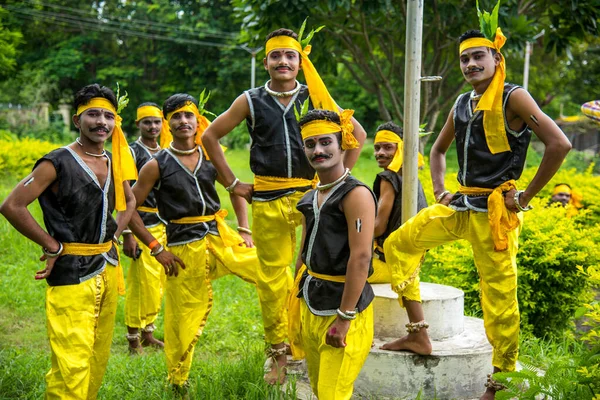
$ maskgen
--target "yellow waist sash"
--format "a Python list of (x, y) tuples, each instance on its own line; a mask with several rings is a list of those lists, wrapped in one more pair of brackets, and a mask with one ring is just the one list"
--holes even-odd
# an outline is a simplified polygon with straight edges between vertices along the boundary
[[(88, 256), (93, 256), (105, 253), (111, 250), (113, 245), (112, 241), (99, 244), (77, 243), (63, 243), (63, 249), (61, 256), (67, 255)], [(118, 291), (120, 295), (125, 295), (125, 287), (123, 270), (120, 261), (120, 255), (118, 249), (117, 251), (118, 264), (117, 267)]]
[(244, 242), (241, 236), (225, 222), (225, 218), (228, 214), (228, 210), (222, 209), (213, 215), (186, 217), (169, 221), (170, 223), (181, 224), (192, 224), (205, 222), (216, 221), (219, 234), (225, 246), (230, 247), (237, 245)]
[(345, 275), (341, 276), (337, 276), (321, 274), (307, 269), (308, 274), (319, 279), (327, 281), (341, 283), (345, 283)]
[(158, 213), (158, 209), (157, 208), (141, 206), (136, 209), (139, 211), (149, 213)]
[(300, 188), (309, 186), (313, 188), (316, 186), (316, 178), (312, 180), (305, 179), (301, 178), (290, 178), (280, 177), (262, 176), (256, 175), (254, 178), (254, 191), (267, 191), (287, 189)]
[(520, 222), (516, 213), (508, 210), (505, 206), (503, 193), (512, 189), (516, 189), (516, 181), (510, 180), (495, 188), (496, 189), (460, 186), (458, 192), (465, 195), (489, 195), (488, 200), (488, 215), (495, 251), (505, 251), (508, 247), (508, 233), (518, 227)]

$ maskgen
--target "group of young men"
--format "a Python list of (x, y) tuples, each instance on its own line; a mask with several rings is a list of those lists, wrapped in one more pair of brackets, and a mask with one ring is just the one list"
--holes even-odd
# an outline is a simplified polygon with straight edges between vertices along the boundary
[[(264, 379), (271, 384), (284, 382), (288, 353), (306, 359), (311, 386), (318, 399), (350, 399), (356, 379), (373, 343), (373, 291), (369, 282), (391, 282), (409, 316), (408, 335), (385, 345), (384, 350), (409, 350), (426, 356), (432, 352), (419, 296), (419, 268), (426, 250), (455, 239), (470, 240), (480, 276), (485, 327), (494, 350), (493, 371), (514, 370), (518, 351), (519, 317), (516, 293), (516, 255), (521, 218), (530, 201), (555, 173), (571, 146), (562, 132), (539, 108), (524, 89), (504, 83), (504, 60), (498, 43), (473, 30), (460, 37), (460, 67), (474, 91), (459, 96), (431, 152), (431, 171), (437, 204), (427, 207), (423, 190), (419, 188), (419, 214), (401, 226), (401, 200), (402, 194), (402, 129), (392, 123), (380, 125), (375, 136), (375, 155), (382, 172), (376, 176), (373, 191), (350, 174), (367, 135), (350, 110), (342, 110), (332, 99), (293, 31), (281, 28), (267, 36), (264, 66), (271, 78), (264, 86), (246, 91), (210, 124), (197, 100), (188, 94), (172, 95), (161, 108), (151, 102), (139, 105), (136, 122), (141, 136), (127, 148), (123, 143), (117, 99), (111, 91), (94, 83), (76, 93), (74, 123), (81, 133), (76, 142), (51, 152), (36, 163), (32, 173), (19, 184), (0, 207), (0, 211), (18, 231), (43, 247), (45, 266), (35, 277), (47, 280), (46, 312), (53, 364), (47, 375), (47, 398), (95, 399), (108, 361), (119, 287), (119, 259), (116, 241), (122, 234), (124, 254), (134, 259), (129, 270), (125, 319), (131, 352), (139, 353), (143, 345), (164, 346), (151, 334), (165, 288), (164, 340), (169, 382), (179, 389), (186, 388), (195, 345), (211, 312), (212, 296), (211, 281), (230, 272), (257, 286), (271, 366)], [(240, 182), (229, 166), (218, 141), (245, 119), (251, 139), (250, 162), (254, 183)], [(538, 172), (525, 191), (518, 191), (514, 181), (521, 175), (532, 130), (547, 147)], [(453, 194), (444, 189), (445, 153), (456, 138), (459, 157), (459, 192)], [(215, 185), (216, 180), (228, 190), (238, 223), (237, 232), (227, 225)], [(43, 210), (46, 232), (33, 218), (26, 207), (37, 198)], [(500, 387), (490, 378), (482, 398), (491, 399)], [(309, 99), (313, 109), (296, 121), (295, 112)], [(296, 227), (303, 226), (301, 249), (295, 261)], [(247, 221), (246, 203), (252, 203), (253, 230)], [(113, 155), (104, 150), (104, 142), (113, 135)], [(305, 70), (306, 86), (295, 80), (300, 69)], [(296, 262), (295, 278), (290, 267)]]

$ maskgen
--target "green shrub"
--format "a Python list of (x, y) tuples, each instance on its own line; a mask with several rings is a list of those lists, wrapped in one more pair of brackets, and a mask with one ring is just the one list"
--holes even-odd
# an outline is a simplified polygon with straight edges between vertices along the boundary
[(231, 132), (221, 139), (221, 143), (225, 146), (231, 149), (245, 149), (248, 144), (250, 144), (250, 136), (247, 129), (246, 122), (244, 121), (234, 128)]

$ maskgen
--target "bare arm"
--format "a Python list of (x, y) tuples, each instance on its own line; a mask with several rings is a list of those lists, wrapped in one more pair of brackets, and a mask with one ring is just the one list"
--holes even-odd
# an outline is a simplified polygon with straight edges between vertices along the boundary
[(132, 190), (128, 181), (123, 181), (123, 187), (126, 199), (126, 210), (117, 212), (116, 220), (118, 227), (115, 236), (119, 237), (124, 229), (126, 228), (132, 216), (135, 212), (136, 208), (136, 200), (132, 192)]
[[(353, 134), (359, 143), (359, 148), (349, 150), (345, 152), (344, 157), (344, 163), (345, 167), (352, 169), (355, 165), (359, 157), (365, 141), (367, 136), (366, 132), (360, 123), (359, 123), (353, 116), (351, 120), (354, 127)], [(340, 108), (340, 112), (342, 111)]]
[[(561, 165), (564, 159), (572, 146), (562, 131), (553, 120), (543, 113), (528, 92), (523, 89), (517, 89), (510, 95), (508, 103), (508, 109), (528, 125), (545, 145), (545, 149), (541, 163), (535, 175), (520, 198), (521, 206), (526, 207), (533, 197), (549, 182)], [(512, 196), (507, 196), (507, 207), (511, 208), (509, 203), (513, 203)]]
[(380, 195), (377, 207), (377, 215), (375, 219), (374, 237), (379, 237), (385, 233), (393, 207), (395, 199), (395, 193), (392, 184), (388, 181), (384, 179), (381, 179), (380, 184)]
[[(250, 110), (247, 99), (243, 93), (233, 102), (229, 109), (214, 120), (205, 131), (202, 137), (203, 145), (218, 173), (223, 179), (222, 183), (226, 187), (230, 186), (235, 180), (235, 175), (229, 166), (219, 142), (220, 139), (228, 134), (250, 114)], [(252, 185), (240, 182), (234, 187), (234, 193), (244, 198), (250, 203), (252, 195)]]
[[(375, 219), (375, 203), (369, 190), (361, 186), (348, 193), (342, 202), (342, 206), (347, 221), (350, 255), (347, 267), (343, 294), (339, 309), (343, 312), (355, 310), (359, 299), (368, 277), (368, 272), (372, 255), (373, 236)], [(350, 326), (351, 321), (342, 319), (338, 316), (332, 324), (326, 336), (326, 343), (334, 347), (344, 347), (346, 335)]]
[[(236, 215), (238, 227), (249, 229), (248, 215), (247, 210), (247, 206), (246, 202), (243, 198), (232, 193), (229, 194), (229, 195), (232, 206)], [(246, 232), (239, 231), (240, 236), (244, 239), (245, 245), (248, 247), (253, 247), (252, 235)], [(217, 181), (224, 186), (223, 179), (217, 174)]]
[[(430, 171), (432, 179), (434, 194), (436, 200), (445, 190), (444, 178), (446, 170), (446, 154), (450, 146), (454, 140), (454, 123), (453, 119), (454, 109), (452, 109), (449, 114), (445, 124), (444, 125), (430, 152)], [(451, 199), (451, 196), (445, 195), (441, 202), (443, 204), (448, 205)]]

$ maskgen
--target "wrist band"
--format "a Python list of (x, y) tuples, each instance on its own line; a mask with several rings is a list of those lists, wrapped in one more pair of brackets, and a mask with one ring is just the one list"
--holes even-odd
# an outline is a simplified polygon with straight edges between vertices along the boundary
[(59, 249), (55, 252), (54, 253), (49, 251), (47, 248), (42, 248), (43, 253), (45, 254), (47, 258), (55, 258), (59, 256), (63, 252), (64, 248), (63, 244), (61, 242), (57, 242), (59, 243)]
[(232, 193), (235, 187), (240, 181), (238, 178), (235, 178), (231, 185), (225, 188), (225, 189), (228, 193)]
[(157, 241), (159, 240), (154, 239), (153, 241), (149, 243), (148, 247), (151, 251), (152, 250), (158, 245), (159, 245), (161, 244)]
[(526, 212), (531, 210), (534, 208), (530, 205), (529, 205), (526, 207), (522, 207), (520, 203), (520, 195), (525, 192), (523, 191), (516, 191), (514, 195), (514, 201), (516, 206), (518, 210), (522, 212)]
[(124, 243), (115, 235), (113, 235), (113, 240), (116, 244), (117, 242), (117, 245), (121, 245)]
[(125, 229), (124, 231), (123, 229), (122, 235), (131, 234), (132, 234), (132, 231), (129, 229)]
[(436, 199), (436, 203), (440, 203), (446, 195), (450, 194), (451, 192), (447, 190), (444, 190)]
[(239, 227), (237, 228), (238, 232), (242, 232), (246, 233), (250, 235), (252, 235), (252, 231), (250, 229), (242, 227)]
[(342, 311), (338, 308), (336, 311), (337, 314), (341, 319), (346, 320), (352, 320), (356, 319), (357, 315), (357, 313), (354, 309), (354, 311)]
[(164, 251), (164, 246), (163, 246), (159, 244), (157, 248), (156, 246), (156, 250), (151, 250), (150, 254), (151, 256), (155, 257), (159, 254)]

